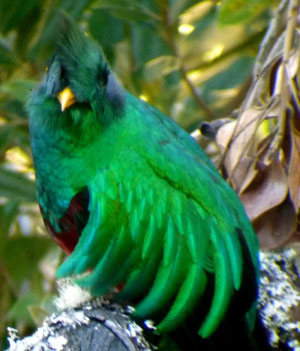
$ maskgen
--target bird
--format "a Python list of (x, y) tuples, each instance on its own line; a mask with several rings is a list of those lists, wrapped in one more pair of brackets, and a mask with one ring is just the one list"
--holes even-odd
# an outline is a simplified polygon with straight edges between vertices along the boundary
[[(26, 106), (29, 116), (29, 130), (36, 177), (37, 198), (45, 225), (54, 240), (69, 256), (58, 269), (57, 278), (76, 276), (75, 283), (90, 291), (94, 297), (112, 293), (114, 300), (134, 304), (132, 316), (138, 320), (154, 320), (156, 335), (177, 337), (181, 327), (190, 333), (199, 345), (221, 334), (222, 327), (228, 334), (234, 320), (237, 326), (244, 324), (251, 333), (257, 320), (257, 299), (259, 280), (259, 246), (256, 234), (236, 193), (225, 181), (215, 166), (193, 138), (170, 118), (151, 105), (128, 92), (113, 73), (99, 44), (83, 32), (70, 16), (62, 15), (57, 43), (42, 80), (31, 96)], [(196, 350), (198, 346), (187, 348), (184, 340), (176, 342), (184, 350)]]

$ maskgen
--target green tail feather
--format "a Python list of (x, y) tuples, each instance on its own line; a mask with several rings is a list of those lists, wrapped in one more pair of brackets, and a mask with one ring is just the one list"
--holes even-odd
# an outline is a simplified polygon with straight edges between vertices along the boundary
[(215, 283), (214, 294), (212, 304), (210, 309), (199, 331), (199, 335), (204, 338), (209, 337), (216, 329), (223, 317), (228, 307), (233, 291), (232, 273), (231, 268), (230, 259), (227, 252), (225, 244), (221, 235), (217, 233), (215, 228), (211, 227), (211, 238), (215, 251), (214, 261), (215, 265)]
[(161, 265), (157, 273), (156, 278), (150, 291), (146, 297), (137, 305), (136, 310), (134, 314), (138, 317), (145, 317), (150, 315), (161, 308), (163, 306), (173, 297), (181, 283), (185, 272), (186, 259), (188, 259), (184, 252), (184, 247), (179, 245), (175, 261), (171, 265), (167, 266)]
[(153, 251), (158, 245), (162, 245), (162, 240), (161, 238), (162, 236), (158, 230), (156, 224), (156, 220), (154, 216), (150, 216), (149, 223), (144, 235), (144, 241), (142, 251), (142, 259), (144, 260), (151, 256)]
[(149, 290), (150, 286), (154, 279), (162, 253), (161, 247), (158, 250), (154, 250), (151, 256), (145, 261), (140, 261), (140, 268), (139, 268), (132, 272), (126, 282), (126, 284), (122, 291), (116, 295), (116, 300), (120, 301), (123, 300), (127, 300), (134, 299), (141, 296), (145, 294), (145, 291)]
[[(78, 280), (77, 283), (81, 286), (92, 286), (92, 291), (93, 295), (100, 295), (108, 292), (107, 289), (108, 281), (113, 282), (115, 280), (110, 278), (115, 275), (115, 272), (118, 272), (120, 268), (120, 262), (126, 263), (129, 257), (129, 255), (133, 247), (133, 243), (131, 240), (131, 236), (127, 227), (122, 227), (119, 233), (117, 240), (111, 243), (110, 248), (106, 252), (102, 259), (97, 265), (94, 269), (92, 273), (85, 278)], [(108, 287), (111, 288), (112, 286)]]
[(230, 232), (226, 233), (225, 231), (224, 235), (224, 239), (227, 249), (228, 254), (230, 258), (231, 270), (232, 270), (234, 287), (237, 291), (240, 288), (241, 284), (243, 266), (242, 253), (241, 247), (235, 227), (234, 230)]
[(163, 265), (168, 266), (172, 264), (175, 260), (177, 251), (178, 243), (178, 238), (176, 237), (180, 234), (178, 234), (171, 216), (169, 216), (166, 233), (165, 234), (164, 250)]
[(200, 299), (205, 289), (207, 281), (206, 273), (202, 269), (201, 265), (192, 264), (188, 269), (189, 273), (182, 286), (171, 309), (167, 315), (161, 323), (157, 327), (158, 331), (162, 333), (166, 333), (174, 329), (184, 321), (184, 320), (193, 309), (198, 300)]

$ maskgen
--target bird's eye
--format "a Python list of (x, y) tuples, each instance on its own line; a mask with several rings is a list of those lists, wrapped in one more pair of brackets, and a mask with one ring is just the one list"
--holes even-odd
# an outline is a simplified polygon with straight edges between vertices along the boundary
[(64, 67), (62, 66), (60, 66), (60, 70), (59, 79), (61, 86), (66, 87), (70, 84), (69, 83), (67, 76), (67, 73)]
[(109, 72), (108, 69), (100, 69), (98, 75), (98, 77), (97, 77), (100, 82), (102, 86), (106, 87), (107, 85)]

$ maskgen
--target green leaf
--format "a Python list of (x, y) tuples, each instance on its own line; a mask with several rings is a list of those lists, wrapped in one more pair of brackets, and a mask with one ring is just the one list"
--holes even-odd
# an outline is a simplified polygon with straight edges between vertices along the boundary
[[(48, 236), (35, 235), (29, 236), (13, 235), (9, 241), (8, 239), (1, 249), (1, 262), (4, 267), (7, 274), (16, 287), (20, 288), (25, 280), (29, 280), (32, 287), (36, 280), (40, 281), (40, 286), (42, 284), (40, 280), (41, 276), (41, 272), (37, 269), (40, 261), (45, 255), (53, 243)], [(39, 290), (36, 287), (35, 285), (35, 290)]]
[(36, 305), (29, 305), (28, 308), (30, 314), (36, 325), (41, 325), (44, 319), (49, 316), (49, 313), (43, 308), (38, 305), (34, 304)]
[(2, 196), (14, 200), (18, 200), (26, 202), (37, 202), (35, 186), (34, 182), (30, 180), (23, 174), (19, 172), (13, 171), (7, 169), (2, 165), (0, 165), (0, 196)]
[(242, 83), (251, 73), (254, 61), (254, 58), (250, 56), (244, 56), (237, 59), (238, 60), (233, 60), (228, 67), (227, 67), (219, 73), (215, 75), (210, 79), (206, 81), (204, 91), (216, 90), (222, 90), (234, 88), (238, 85)]
[(63, 10), (76, 20), (80, 19), (85, 10), (90, 6), (91, 0), (54, 0), (50, 2), (49, 1), (47, 11), (44, 11), (43, 6), (41, 9), (41, 20), (35, 35), (34, 42), (30, 44), (30, 49), (28, 55), (31, 60), (42, 59), (44, 64), (51, 55), (53, 51), (57, 37), (58, 33), (58, 28), (59, 12), (56, 10), (59, 8)]
[(233, 24), (249, 22), (255, 17), (262, 13), (264, 10), (269, 9), (271, 5), (274, 5), (274, 0), (224, 0), (221, 4), (220, 12), (219, 17), (219, 23), (223, 25), (233, 25)]
[(37, 32), (40, 15), (41, 11), (44, 11), (37, 5), (32, 7), (16, 29), (15, 50), (19, 58), (23, 60), (27, 60), (27, 54), (30, 42), (35, 36)]
[(19, 24), (33, 7), (38, 3), (38, 0), (25, 0), (27, 1), (19, 0), (13, 0), (15, 1), (7, 0), (1, 0), (0, 5), (0, 30), (2, 33), (6, 33), (19, 25)]
[(1, 42), (0, 43), (0, 65), (13, 65), (17, 63), (17, 59), (13, 52), (10, 50), (8, 46)]
[(10, 128), (6, 125), (2, 125), (1, 127), (0, 125), (0, 160), (4, 159), (4, 156), (6, 151), (9, 146), (10, 136), (11, 136), (11, 132)]
[(99, 0), (95, 2), (95, 8), (102, 9), (108, 9), (111, 13), (113, 15), (127, 21), (142, 22), (148, 21), (151, 22), (156, 22), (160, 21), (160, 17), (146, 6), (139, 1), (135, 0)]
[[(192, 17), (193, 17), (197, 16), (196, 12), (198, 12), (201, 5), (206, 6), (214, 5), (213, 2), (208, 1), (190, 0), (170, 0), (168, 1), (169, 5), (169, 15), (170, 21), (171, 23), (175, 23), (178, 19), (178, 17), (180, 17), (189, 13), (190, 13)], [(196, 4), (197, 8), (196, 10), (195, 6)]]
[(4, 243), (8, 236), (9, 230), (13, 223), (18, 213), (19, 206), (19, 202), (14, 201), (10, 201), (6, 203), (1, 205), (0, 206), (0, 234), (1, 238), (0, 243), (0, 247), (2, 247)]
[(173, 72), (178, 70), (180, 66), (180, 62), (179, 59), (173, 56), (160, 56), (148, 62), (145, 66), (144, 73), (144, 77), (148, 80), (153, 80), (157, 79), (162, 76), (167, 75)]
[[(131, 42), (132, 55), (137, 69), (141, 68), (144, 65), (149, 61), (163, 55), (170, 55), (171, 52), (166, 42), (155, 28), (151, 24), (147, 23), (139, 24), (141, 23), (135, 23), (131, 28), (130, 38)], [(147, 43), (147, 45), (144, 44)]]
[[(92, 35), (99, 43), (103, 49), (111, 65), (114, 58), (114, 45), (118, 42), (122, 40), (124, 36), (124, 25), (123, 21), (116, 17), (112, 17), (109, 11), (105, 9), (94, 9), (89, 19), (89, 31)], [(107, 35), (108, 32), (111, 35)]]
[(33, 305), (37, 305), (39, 303), (39, 299), (35, 293), (34, 292), (30, 292), (23, 296), (21, 297), (13, 304), (8, 312), (7, 316), (10, 320), (15, 321), (19, 324), (24, 323), (31, 326), (31, 327), (35, 327), (34, 322), (29, 310), (29, 306)]
[(0, 162), (5, 159), (5, 155), (7, 150), (13, 147), (20, 147), (25, 153), (30, 154), (31, 152), (29, 144), (29, 135), (23, 125), (20, 126), (17, 121), (16, 123), (8, 123), (0, 126)]
[(222, 93), (226, 96), (226, 91), (231, 89), (236, 88), (245, 81), (245, 79), (251, 75), (253, 65), (254, 61), (254, 58), (250, 56), (243, 56), (231, 61), (229, 66), (228, 66), (203, 84), (202, 93), (203, 98), (211, 105), (209, 106), (215, 106), (217, 110), (222, 110), (222, 109), (228, 101), (225, 97), (222, 97)]
[(30, 95), (37, 83), (35, 80), (25, 79), (17, 79), (15, 80), (7, 81), (0, 86), (0, 92), (7, 94), (12, 98), (20, 101), (21, 102), (25, 104), (27, 102)]

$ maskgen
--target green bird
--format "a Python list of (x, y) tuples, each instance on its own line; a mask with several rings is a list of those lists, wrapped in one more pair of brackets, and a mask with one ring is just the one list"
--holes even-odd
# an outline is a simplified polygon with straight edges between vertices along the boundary
[(72, 20), (64, 16), (56, 49), (50, 61), (44, 79), (32, 95), (27, 107), (30, 118), (30, 136), (35, 168), (38, 199), (45, 224), (55, 241), (70, 255), (58, 270), (57, 277), (86, 274), (75, 281), (81, 286), (88, 288), (94, 296), (115, 292), (114, 299), (135, 305), (133, 316), (139, 320), (154, 319), (158, 335), (175, 335), (181, 326), (186, 325), (200, 343), (218, 334), (223, 325), (230, 330), (229, 320), (241, 321), (252, 331), (256, 316), (256, 302), (259, 278), (258, 241), (237, 194), (228, 186), (209, 159), (193, 138), (168, 117), (147, 103), (133, 96), (122, 87), (110, 69), (98, 44), (82, 33)]

